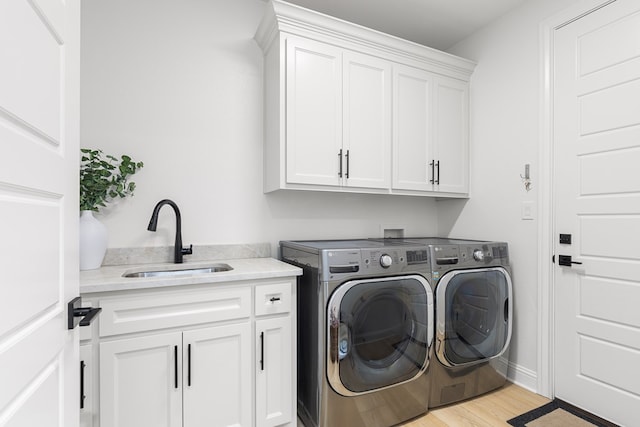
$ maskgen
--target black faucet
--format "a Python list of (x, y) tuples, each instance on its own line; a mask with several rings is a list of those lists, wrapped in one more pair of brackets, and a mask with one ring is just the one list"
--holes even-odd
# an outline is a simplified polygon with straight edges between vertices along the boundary
[(167, 204), (173, 208), (176, 218), (176, 230), (174, 254), (174, 263), (183, 263), (183, 255), (188, 255), (192, 254), (192, 245), (188, 248), (182, 248), (181, 223), (181, 217), (179, 209), (175, 202), (168, 199), (164, 199), (157, 203), (154, 209), (147, 230), (155, 232), (157, 227), (158, 215), (161, 207)]

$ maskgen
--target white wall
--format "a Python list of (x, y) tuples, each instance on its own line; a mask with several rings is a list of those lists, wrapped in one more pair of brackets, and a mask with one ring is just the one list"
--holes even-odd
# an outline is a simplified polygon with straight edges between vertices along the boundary
[(173, 199), (180, 207), (183, 219), (183, 240), (185, 244), (213, 244), (271, 242), (275, 246), (280, 239), (373, 237), (380, 235), (380, 224), (405, 226), (408, 235), (434, 235), (437, 230), (436, 202), (429, 198), (297, 192), (262, 193), (262, 54), (252, 38), (266, 6), (265, 2), (258, 0), (84, 0), (82, 5), (81, 146), (100, 148), (111, 154), (128, 154), (146, 164), (133, 178), (138, 187), (134, 197), (115, 203), (99, 215), (109, 230), (109, 248), (173, 245), (174, 219), (169, 207), (163, 208), (157, 234), (145, 230), (154, 205), (163, 198)]
[[(539, 161), (541, 74), (539, 35), (539, 23), (578, 0), (531, 0), (452, 48), (450, 52), (478, 62), (471, 84), (471, 198), (467, 203), (449, 202), (438, 206), (439, 231), (441, 235), (492, 240), (503, 240), (509, 243), (514, 279), (514, 331), (511, 352), (512, 361), (518, 368), (512, 373), (518, 382), (535, 390), (537, 363), (538, 224), (537, 209), (539, 195), (537, 186)], [(527, 193), (520, 177), (527, 163), (531, 165), (533, 189)], [(534, 202), (534, 220), (521, 220), (523, 202)]]
[[(540, 81), (539, 23), (576, 0), (532, 0), (451, 49), (452, 53), (478, 61), (471, 87), (471, 200), (437, 202), (428, 198), (299, 192), (262, 193), (262, 54), (252, 39), (266, 4), (259, 0), (83, 0), (81, 146), (101, 148), (112, 154), (126, 153), (146, 164), (134, 178), (139, 187), (134, 197), (115, 204), (100, 216), (110, 230), (109, 247), (173, 245), (174, 221), (168, 207), (161, 216), (157, 234), (145, 231), (154, 204), (162, 198), (171, 198), (182, 208), (184, 244), (208, 244), (270, 242), (275, 245), (279, 239), (378, 237), (380, 224), (405, 225), (408, 235), (436, 235), (506, 241), (510, 243), (515, 289), (515, 326), (512, 350), (516, 379), (534, 388), (536, 371), (538, 218), (528, 222), (520, 219), (522, 201), (537, 201)], [(526, 193), (520, 178), (526, 162), (530, 164), (534, 190)]]

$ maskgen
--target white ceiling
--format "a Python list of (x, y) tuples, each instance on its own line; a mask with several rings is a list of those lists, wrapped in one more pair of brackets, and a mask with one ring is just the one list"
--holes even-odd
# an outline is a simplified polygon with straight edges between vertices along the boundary
[(285, 0), (291, 3), (402, 38), (441, 50), (446, 50), (484, 26), (527, 0)]

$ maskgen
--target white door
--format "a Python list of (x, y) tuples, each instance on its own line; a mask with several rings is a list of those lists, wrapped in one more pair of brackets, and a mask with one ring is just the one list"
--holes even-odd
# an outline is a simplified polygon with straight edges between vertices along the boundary
[(434, 158), (436, 162), (435, 180), (436, 188), (439, 192), (468, 193), (468, 151), (469, 86), (467, 82), (440, 76), (434, 80), (434, 106), (433, 110), (434, 120)]
[(344, 172), (341, 165), (344, 154), (342, 150), (342, 51), (337, 47), (309, 40), (288, 37), (286, 41), (286, 148), (287, 168), (286, 183), (326, 185), (337, 186), (341, 184), (341, 176)]
[[(640, 3), (636, 0), (618, 0), (555, 31), (554, 128), (556, 205), (554, 286), (555, 292), (555, 392), (557, 397), (624, 426), (640, 425), (640, 290), (640, 116)], [(558, 266), (558, 255), (572, 256), (572, 266)], [(571, 243), (559, 244), (559, 233), (571, 234)]]
[(394, 65), (393, 70), (393, 180), (392, 185), (394, 189), (432, 191), (435, 174), (432, 146), (432, 114), (433, 76), (421, 70), (401, 65)]
[(251, 335), (251, 324), (245, 323), (214, 327), (184, 332), (183, 341), (184, 427), (221, 427), (225, 426), (248, 427), (252, 426)]
[(79, 109), (79, 66), (80, 6), (77, 0), (63, 2), (15, 0), (5, 0), (0, 3), (0, 233), (3, 242), (0, 249), (0, 426), (48, 426), (73, 427), (79, 424), (79, 379), (78, 330), (67, 331), (66, 303), (78, 294), (78, 233)]
[(105, 427), (182, 427), (182, 333), (174, 332), (106, 342), (100, 343), (100, 426)]
[(273, 427), (292, 422), (292, 362), (291, 358), (292, 352), (291, 317), (287, 316), (256, 321), (256, 347), (257, 351), (256, 360), (256, 427)]
[(388, 189), (390, 185), (391, 129), (391, 66), (389, 62), (378, 58), (353, 52), (344, 52), (344, 68), (343, 105), (344, 116), (343, 123), (343, 148), (345, 152), (345, 162), (344, 185), (352, 187), (377, 188)]

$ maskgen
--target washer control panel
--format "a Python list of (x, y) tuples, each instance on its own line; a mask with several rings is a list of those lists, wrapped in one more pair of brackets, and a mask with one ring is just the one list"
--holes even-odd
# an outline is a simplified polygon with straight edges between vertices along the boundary
[(383, 247), (378, 249), (344, 249), (323, 251), (323, 276), (329, 279), (354, 275), (368, 275), (385, 274), (409, 271), (415, 271), (423, 273), (430, 271), (428, 250), (424, 247), (409, 248)]
[(479, 244), (474, 246), (460, 245), (459, 249), (461, 257), (461, 262), (465, 262), (474, 261), (479, 264), (489, 264), (495, 262), (503, 263), (508, 262), (508, 249), (506, 244), (502, 243), (489, 243), (487, 244)]
[(508, 248), (507, 243), (495, 242), (486, 242), (470, 243), (466, 242), (459, 244), (449, 244), (435, 245), (431, 246), (432, 267), (431, 276), (434, 280), (438, 280), (445, 273), (452, 270), (498, 265), (509, 265)]

